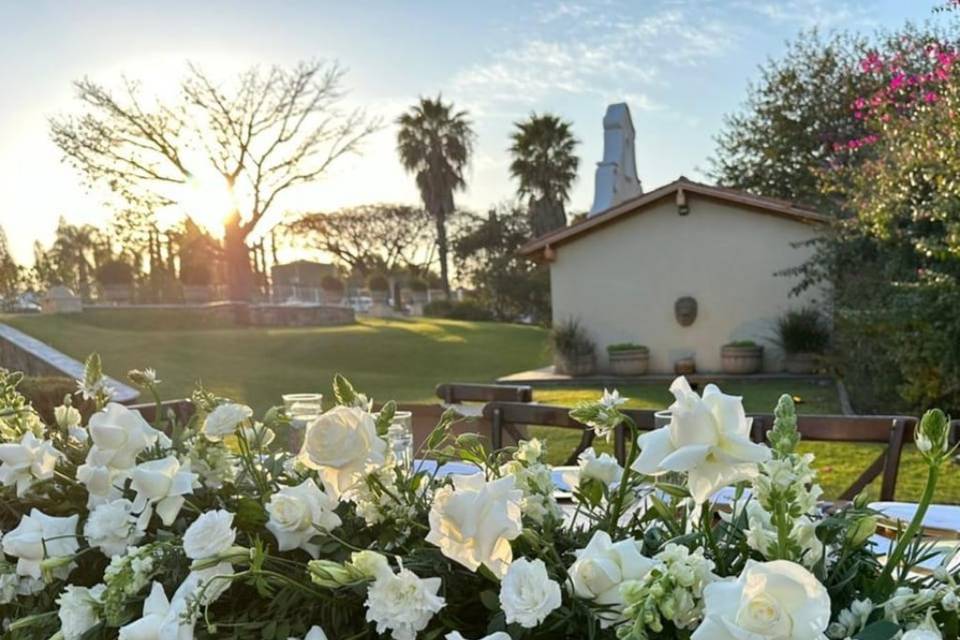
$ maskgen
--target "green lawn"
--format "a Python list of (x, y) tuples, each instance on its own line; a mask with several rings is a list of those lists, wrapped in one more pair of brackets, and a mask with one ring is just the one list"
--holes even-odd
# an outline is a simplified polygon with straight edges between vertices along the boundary
[[(108, 373), (122, 380), (130, 368), (152, 366), (160, 373), (165, 397), (183, 397), (199, 379), (214, 392), (253, 405), (259, 412), (279, 402), (282, 392), (329, 391), (331, 378), (337, 371), (349, 376), (359, 388), (381, 400), (392, 399), (411, 402), (434, 401), (433, 387), (442, 381), (489, 382), (502, 375), (546, 364), (545, 331), (537, 327), (430, 319), (402, 320), (364, 319), (354, 326), (322, 328), (238, 328), (227, 325), (200, 325), (196, 319), (180, 312), (129, 310), (119, 312), (111, 310), (59, 316), (7, 316), (0, 319), (79, 359), (96, 350), (101, 354)], [(780, 394), (786, 391), (800, 400), (799, 411), (809, 413), (839, 413), (834, 386), (803, 382), (759, 381), (724, 383), (723, 391), (743, 396), (747, 412), (770, 412)], [(822, 481), (829, 497), (837, 495), (875, 457), (877, 449), (869, 446), (808, 443), (802, 447), (816, 453)], [(621, 393), (631, 399), (629, 407), (664, 408), (671, 402), (666, 384), (622, 386)], [(915, 451), (906, 451), (900, 477), (899, 499), (917, 499), (925, 474)], [(599, 395), (600, 389), (556, 387), (536, 389), (536, 401), (568, 405)], [(571, 432), (538, 429), (535, 434), (548, 438), (555, 460), (563, 459), (578, 438)], [(937, 499), (946, 502), (960, 502), (960, 475), (951, 467), (947, 472)]]
[(431, 401), (435, 385), (444, 381), (489, 382), (499, 376), (546, 363), (545, 332), (542, 328), (518, 325), (426, 319), (416, 320), (388, 320), (366, 319), (347, 327), (259, 328), (216, 327), (197, 329), (176, 325), (167, 312), (134, 310), (98, 311), (72, 315), (7, 316), (1, 320), (80, 360), (94, 350), (101, 354), (107, 373), (123, 381), (129, 368), (154, 367), (163, 381), (162, 389), (166, 398), (187, 396), (197, 380), (216, 393), (248, 403), (260, 411), (280, 402), (282, 393), (318, 391), (329, 395), (333, 374), (344, 373), (360, 389), (381, 400)]

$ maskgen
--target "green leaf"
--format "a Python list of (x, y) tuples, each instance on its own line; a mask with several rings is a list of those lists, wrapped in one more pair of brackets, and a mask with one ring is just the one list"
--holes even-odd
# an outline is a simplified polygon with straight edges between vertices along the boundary
[(333, 389), (335, 398), (338, 404), (342, 405), (351, 406), (356, 402), (357, 396), (357, 392), (351, 383), (341, 374), (337, 373), (334, 377), (333, 384)]
[(381, 407), (377, 420), (376, 426), (378, 434), (384, 435), (392, 424), (396, 411), (397, 406), (395, 401), (391, 400), (386, 403)]
[(854, 637), (853, 640), (892, 640), (900, 631), (899, 626), (887, 620), (881, 620), (869, 625)]
[(480, 593), (480, 599), (482, 604), (490, 611), (498, 611), (500, 608), (498, 594), (491, 590), (485, 590)]

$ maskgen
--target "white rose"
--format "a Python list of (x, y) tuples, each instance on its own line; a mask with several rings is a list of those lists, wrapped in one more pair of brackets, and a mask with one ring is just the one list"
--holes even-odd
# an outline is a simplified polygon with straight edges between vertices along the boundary
[(474, 571), (481, 565), (485, 565), (498, 577), (502, 578), (513, 558), (510, 542), (522, 533), (521, 516), (521, 501), (524, 493), (516, 488), (514, 475), (487, 482), (480, 473), (469, 475), (455, 475), (452, 486), (446, 486), (437, 491), (429, 515), (430, 530), (425, 540), (438, 546), (445, 556)]
[(369, 466), (381, 466), (385, 461), (386, 443), (377, 435), (375, 420), (371, 414), (359, 408), (337, 406), (307, 425), (299, 460), (307, 467), (318, 470), (327, 488), (338, 498), (360, 480)]
[(654, 561), (642, 555), (640, 543), (633, 539), (625, 539), (614, 543), (606, 532), (597, 530), (585, 548), (576, 552), (576, 560), (570, 568), (568, 572), (573, 592), (577, 597), (594, 601), (599, 604), (611, 606), (615, 614), (606, 613), (599, 615), (603, 627), (608, 627), (619, 619), (623, 604), (620, 587), (623, 582), (643, 579), (654, 565)]
[(165, 526), (170, 526), (174, 521), (185, 501), (184, 496), (192, 493), (194, 487), (198, 482), (198, 474), (191, 473), (189, 460), (181, 466), (176, 457), (170, 456), (162, 459), (143, 462), (132, 470), (130, 488), (137, 493), (133, 505), (134, 513), (144, 513), (140, 523), (144, 528), (149, 521), (150, 514), (146, 509), (154, 505), (157, 513)]
[(408, 569), (401, 569), (398, 574), (390, 573), (379, 577), (369, 586), (365, 603), (367, 609), (366, 620), (375, 622), (378, 634), (383, 634), (389, 629), (394, 640), (415, 640), (417, 634), (425, 628), (431, 619), (445, 604), (445, 599), (437, 595), (442, 581), (438, 577), (422, 579)]
[(10, 443), (0, 444), (0, 482), (5, 486), (16, 486), (16, 494), (18, 498), (24, 496), (35, 482), (52, 478), (57, 460), (64, 455), (54, 448), (52, 442), (48, 440), (39, 440), (33, 433), (28, 431), (22, 437), (19, 444)]
[(392, 573), (387, 558), (381, 554), (371, 550), (364, 550), (352, 553), (350, 564), (366, 578), (373, 579), (383, 575)]
[(136, 545), (143, 536), (143, 529), (138, 527), (137, 519), (133, 514), (133, 505), (129, 500), (121, 498), (117, 500), (101, 505), (92, 510), (84, 526), (84, 536), (91, 547), (98, 547), (108, 558), (124, 554), (128, 547)]
[(109, 403), (105, 409), (91, 416), (88, 426), (93, 445), (88, 453), (87, 464), (91, 466), (103, 466), (119, 469), (127, 469), (135, 465), (137, 455), (150, 446), (154, 445), (162, 434), (149, 425), (139, 412), (116, 403)]
[[(18, 558), (16, 573), (22, 576), (28, 576), (38, 579), (42, 578), (41, 563), (44, 559), (71, 557), (78, 549), (76, 532), (79, 516), (75, 514), (68, 517), (58, 517), (48, 516), (34, 507), (28, 515), (23, 515), (18, 526), (4, 535), (2, 539), (2, 548), (4, 553)], [(64, 578), (68, 575), (73, 565), (56, 567), (53, 571), (55, 577)]]
[(583, 451), (578, 458), (579, 474), (579, 481), (590, 479), (594, 479), (608, 485), (620, 479), (623, 471), (616, 459), (612, 456), (606, 453), (597, 456), (593, 448), (591, 447)]
[[(304, 637), (303, 640), (328, 640), (326, 635), (322, 628), (316, 625), (314, 625), (308, 632)], [(292, 637), (287, 640), (298, 640)]]
[(59, 606), (58, 615), (61, 625), (61, 632), (65, 640), (80, 640), (86, 631), (92, 628), (99, 622), (99, 618), (96, 607), (106, 587), (101, 584), (90, 588), (67, 585), (56, 601)]
[[(504, 632), (496, 632), (485, 636), (477, 640), (511, 640), (511, 636)], [(445, 640), (467, 640), (463, 635), (455, 631), (445, 635)]]
[(782, 560), (760, 563), (750, 560), (738, 578), (714, 582), (704, 588), (704, 620), (692, 635), (692, 640), (739, 640), (748, 636), (757, 640), (762, 638), (800, 640), (821, 640), (830, 620), (831, 604), (827, 590), (807, 569), (795, 563)]
[(285, 486), (272, 496), (266, 507), (270, 517), (266, 526), (277, 539), (279, 551), (301, 548), (317, 559), (320, 546), (309, 542), (320, 531), (330, 531), (341, 525), (341, 519), (334, 512), (338, 502), (319, 489), (313, 479), (308, 479), (296, 487)]
[(236, 537), (236, 532), (232, 526), (234, 514), (224, 510), (217, 510), (203, 513), (188, 527), (183, 537), (183, 548), (186, 555), (193, 560), (215, 556), (223, 552), (234, 544)]
[(668, 426), (648, 432), (640, 436), (638, 443), (642, 450), (632, 469), (648, 475), (658, 475), (669, 472), (687, 472), (689, 491), (697, 503), (702, 503), (719, 489), (739, 481), (753, 479), (758, 473), (757, 463), (767, 460), (771, 456), (769, 448), (750, 442), (751, 421), (746, 418), (740, 397), (725, 395), (714, 385), (707, 385), (702, 398), (692, 390), (684, 377), (678, 377), (669, 387), (677, 400), (670, 406), (671, 421)]
[(226, 403), (216, 407), (205, 419), (202, 428), (203, 433), (210, 441), (218, 441), (225, 437), (233, 434), (239, 425), (253, 415), (253, 411), (249, 406), (233, 403)]
[(526, 628), (536, 628), (550, 613), (561, 605), (562, 598), (559, 584), (549, 578), (544, 562), (538, 558), (532, 561), (521, 558), (512, 562), (502, 580), (499, 599), (508, 624), (517, 623)]
[(182, 618), (187, 606), (186, 600), (175, 600), (171, 602), (167, 597), (160, 582), (153, 582), (150, 593), (143, 603), (142, 617), (120, 628), (118, 636), (119, 640), (193, 640), (194, 621)]

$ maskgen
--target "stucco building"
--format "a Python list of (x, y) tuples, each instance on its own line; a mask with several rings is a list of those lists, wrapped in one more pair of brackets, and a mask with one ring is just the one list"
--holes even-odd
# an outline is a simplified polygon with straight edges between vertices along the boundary
[[(690, 181), (684, 177), (644, 194), (634, 173), (632, 128), (625, 105), (613, 105), (604, 121), (606, 131), (605, 156), (597, 170), (597, 193), (591, 215), (579, 222), (536, 239), (521, 249), (524, 254), (550, 263), (553, 322), (577, 318), (597, 344), (600, 370), (607, 366), (606, 345), (622, 342), (638, 342), (649, 347), (651, 372), (670, 373), (678, 359), (694, 356), (698, 372), (713, 372), (721, 370), (720, 346), (733, 340), (752, 340), (765, 346), (764, 370), (779, 371), (783, 357), (775, 343), (775, 321), (788, 309), (823, 303), (823, 292), (811, 290), (796, 298), (789, 295), (797, 280), (776, 273), (804, 263), (814, 249), (803, 243), (814, 237), (827, 218), (819, 213), (782, 201)], [(677, 319), (677, 301), (688, 297), (696, 301), (696, 317), (687, 327)]]

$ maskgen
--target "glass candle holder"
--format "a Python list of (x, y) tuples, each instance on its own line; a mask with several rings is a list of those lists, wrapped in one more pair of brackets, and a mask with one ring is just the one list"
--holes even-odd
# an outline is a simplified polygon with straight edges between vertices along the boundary
[(405, 470), (409, 470), (412, 466), (413, 458), (413, 441), (412, 432), (408, 430), (401, 424), (396, 422), (388, 428), (387, 436), (388, 448), (388, 463)]
[(324, 394), (316, 393), (294, 393), (282, 395), (285, 411), (290, 419), (290, 426), (288, 442), (288, 448), (292, 451), (298, 451), (303, 441), (306, 426), (323, 413), (322, 401)]

